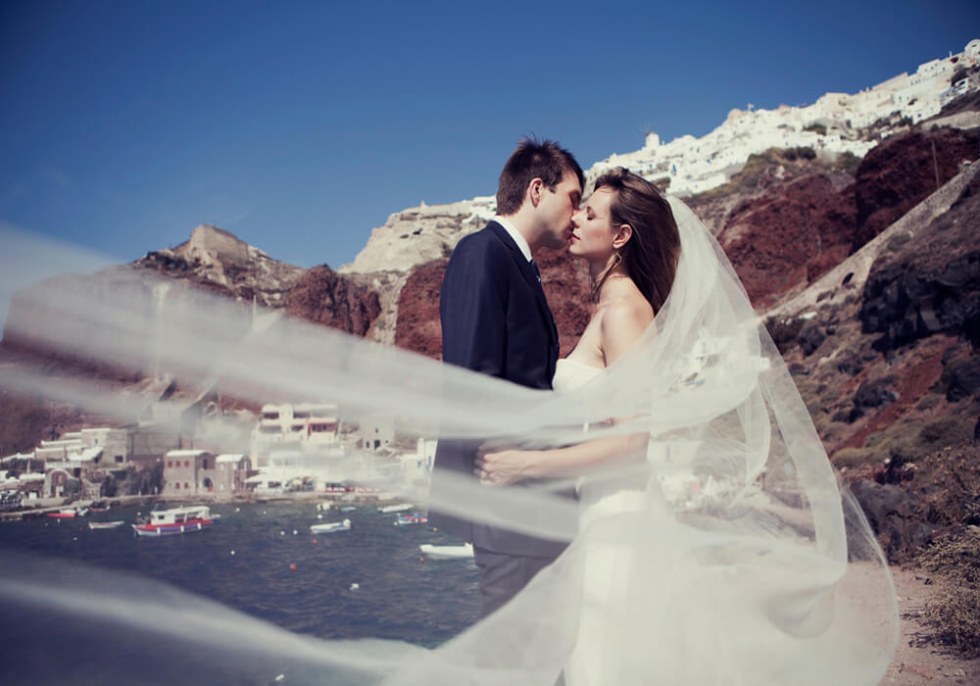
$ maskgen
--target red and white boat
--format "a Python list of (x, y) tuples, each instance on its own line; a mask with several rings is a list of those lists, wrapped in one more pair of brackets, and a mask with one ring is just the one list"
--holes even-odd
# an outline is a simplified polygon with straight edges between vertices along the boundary
[(46, 516), (49, 518), (60, 519), (66, 519), (84, 516), (89, 513), (87, 508), (65, 508), (67, 509), (62, 509), (56, 512), (48, 512)]
[(424, 524), (428, 522), (427, 516), (419, 512), (415, 512), (410, 514), (398, 514), (394, 523), (395, 526), (403, 526), (415, 524)]
[(203, 530), (213, 525), (213, 519), (207, 506), (189, 506), (168, 509), (151, 511), (147, 520), (133, 525), (134, 532), (139, 536), (155, 537), (180, 534)]

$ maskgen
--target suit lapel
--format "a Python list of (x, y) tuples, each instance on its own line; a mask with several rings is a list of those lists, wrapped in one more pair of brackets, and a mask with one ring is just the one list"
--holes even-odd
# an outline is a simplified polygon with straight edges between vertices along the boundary
[(532, 267), (507, 231), (498, 223), (491, 221), (488, 225), (509, 250), (523, 277), (535, 294), (538, 305), (551, 333), (551, 345), (556, 348), (558, 344), (558, 337), (557, 328), (550, 308), (544, 293), (542, 285)]

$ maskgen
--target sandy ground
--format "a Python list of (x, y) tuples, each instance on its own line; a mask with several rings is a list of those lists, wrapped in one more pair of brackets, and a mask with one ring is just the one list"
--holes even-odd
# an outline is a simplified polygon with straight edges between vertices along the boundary
[(944, 648), (929, 640), (930, 629), (922, 620), (922, 610), (925, 603), (937, 589), (933, 578), (924, 570), (893, 567), (892, 571), (896, 589), (901, 622), (901, 635), (895, 657), (880, 686), (919, 686), (925, 684), (931, 686), (964, 685), (975, 686), (980, 685), (980, 659), (966, 660), (954, 656)]

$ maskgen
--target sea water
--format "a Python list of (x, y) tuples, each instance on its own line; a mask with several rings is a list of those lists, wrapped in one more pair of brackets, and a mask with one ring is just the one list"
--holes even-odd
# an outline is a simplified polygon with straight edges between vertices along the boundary
[[(123, 507), (72, 519), (40, 519), (0, 523), (0, 553), (10, 561), (23, 553), (53, 561), (64, 572), (62, 588), (71, 589), (73, 570), (92, 568), (157, 580), (298, 634), (331, 639), (383, 638), (431, 647), (442, 643), (475, 621), (479, 611), (478, 572), (472, 560), (429, 560), (418, 551), (422, 543), (446, 545), (460, 542), (423, 524), (394, 527), (396, 515), (379, 513), (375, 505), (363, 504), (348, 512), (318, 512), (314, 503), (272, 502), (215, 504), (210, 510), (221, 517), (207, 530), (160, 538), (136, 537), (130, 526), (148, 507)], [(4, 683), (108, 683), (189, 683), (186, 664), (166, 677), (169, 661), (150, 667), (154, 645), (125, 646), (126, 636), (104, 619), (93, 620), (91, 632), (63, 631), (58, 609), (4, 604), (0, 618), (0, 646), (4, 646), (0, 678)], [(312, 535), (310, 524), (351, 519), (351, 530)], [(235, 671), (224, 676), (203, 670), (197, 683), (241, 683)], [(123, 520), (126, 524), (116, 529), (89, 530), (89, 521)], [(254, 671), (249, 683), (270, 683), (269, 674)], [(118, 655), (104, 648), (106, 639), (119, 643)], [(94, 658), (108, 664), (88, 664)]]

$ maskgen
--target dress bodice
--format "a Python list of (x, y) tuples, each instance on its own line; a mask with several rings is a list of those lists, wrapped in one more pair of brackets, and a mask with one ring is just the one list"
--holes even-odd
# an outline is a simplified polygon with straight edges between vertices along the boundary
[(606, 370), (577, 361), (573, 358), (561, 358), (557, 362), (553, 383), (554, 390), (560, 392), (570, 391), (586, 384)]
[[(582, 507), (583, 524), (600, 517), (619, 512), (641, 509), (645, 504), (642, 485), (636, 485), (634, 477), (616, 478), (583, 478), (578, 481), (579, 502)], [(578, 361), (573, 358), (563, 358), (558, 360), (552, 386), (556, 392), (567, 392), (585, 385), (592, 381), (605, 372), (605, 368), (600, 368)]]

